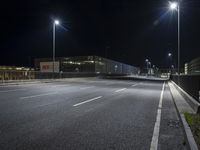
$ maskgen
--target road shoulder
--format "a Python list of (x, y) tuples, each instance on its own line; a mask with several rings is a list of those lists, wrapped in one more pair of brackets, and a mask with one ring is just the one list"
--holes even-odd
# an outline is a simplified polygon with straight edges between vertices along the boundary
[(176, 88), (174, 84), (172, 82), (168, 82), (168, 86), (169, 85), (172, 96), (173, 99), (177, 110), (183, 126), (185, 138), (186, 140), (186, 142), (188, 149), (193, 150), (198, 150), (197, 146), (191, 131), (185, 119), (184, 114), (185, 112), (190, 113), (195, 113), (195, 112), (191, 107), (186, 101), (184, 98), (179, 92)]

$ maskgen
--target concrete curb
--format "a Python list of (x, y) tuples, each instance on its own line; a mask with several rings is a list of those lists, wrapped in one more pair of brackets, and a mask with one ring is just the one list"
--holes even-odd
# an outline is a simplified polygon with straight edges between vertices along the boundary
[[(198, 150), (198, 148), (192, 133), (190, 128), (187, 122), (183, 113), (184, 112), (180, 112), (177, 105), (176, 100), (175, 102), (174, 97), (171, 90), (172, 90), (170, 87), (170, 91), (172, 96), (173, 102), (174, 100), (175, 107), (178, 113), (179, 118), (180, 118), (183, 128), (183, 130), (186, 141), (187, 148), (190, 150)], [(176, 87), (175, 85), (176, 90), (179, 92), (179, 91)], [(171, 83), (173, 83), (172, 81)]]
[(0, 83), (0, 86), (4, 86), (15, 85), (28, 84), (41, 83), (40, 81), (9, 81), (11, 82), (6, 82)]
[(44, 83), (56, 82), (58, 80), (55, 80), (51, 79), (53, 80), (47, 79), (49, 80), (43, 79), (41, 80), (25, 80), (11, 81), (0, 83), (0, 86), (5, 86), (14, 85), (29, 84)]
[(132, 80), (136, 81), (134, 80), (143, 81), (150, 81), (159, 82), (168, 81), (169, 79), (156, 78), (144, 77), (127, 77), (113, 76), (105, 76), (101, 78), (106, 79), (121, 80)]
[(189, 105), (193, 108), (196, 113), (200, 113), (200, 103), (199, 103), (192, 97), (180, 87), (175, 83), (176, 82), (171, 81), (176, 88), (179, 92), (185, 99)]
[(180, 114), (180, 119), (181, 117), (182, 124), (184, 128), (184, 132), (186, 137), (186, 141), (189, 149), (192, 150), (198, 150), (198, 148), (193, 136), (193, 135), (189, 126), (185, 118), (184, 114)]
[(98, 77), (76, 77), (74, 78), (70, 78), (54, 79), (45, 79), (29, 80), (17, 80), (9, 81), (1, 83), (0, 82), (0, 87), (3, 86), (16, 85), (27, 84), (31, 84), (44, 83), (59, 82), (70, 80), (69, 81), (72, 79), (77, 79), (75, 80), (80, 79), (85, 79), (92, 78), (90, 79), (96, 78)]

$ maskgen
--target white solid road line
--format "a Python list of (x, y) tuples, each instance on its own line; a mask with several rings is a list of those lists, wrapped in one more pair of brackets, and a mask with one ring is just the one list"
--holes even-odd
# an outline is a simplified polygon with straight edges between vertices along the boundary
[(124, 88), (120, 89), (115, 91), (116, 92), (120, 92), (126, 90), (128, 88)]
[(94, 88), (94, 86), (87, 86), (89, 87), (85, 87), (79, 88), (82, 90), (87, 89)]
[(22, 91), (27, 89), (16, 89), (14, 90), (8, 90), (0, 91), (0, 93), (5, 93), (9, 92)]
[(163, 83), (162, 89), (161, 93), (158, 107), (156, 120), (154, 128), (154, 130), (152, 138), (150, 150), (157, 150), (158, 146), (158, 141), (160, 128), (161, 116), (161, 112), (162, 106), (163, 96), (165, 85), (165, 83)]
[(142, 82), (138, 82), (140, 83), (133, 84), (132, 87), (142, 84)]
[(20, 97), (20, 99), (26, 99), (38, 97), (44, 96), (53, 95), (57, 94), (57, 92), (50, 92), (52, 93), (47, 93), (43, 94), (35, 95), (23, 97)]
[(102, 96), (99, 96), (94, 98), (81, 102), (82, 103), (78, 103), (74, 105), (73, 106), (75, 107), (89, 102), (102, 98)]

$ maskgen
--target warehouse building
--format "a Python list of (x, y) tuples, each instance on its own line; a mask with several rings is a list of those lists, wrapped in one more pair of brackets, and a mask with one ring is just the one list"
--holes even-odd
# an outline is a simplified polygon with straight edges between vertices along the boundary
[[(77, 56), (75, 57), (64, 57), (56, 58), (54, 65), (54, 71), (57, 72), (85, 72), (89, 73), (108, 74), (138, 74), (139, 72), (139, 68), (129, 65), (112, 60), (97, 56)], [(35, 69), (36, 71), (45, 72), (52, 72), (53, 70), (53, 65), (52, 58), (37, 58), (39, 59), (35, 59)]]
[(188, 63), (185, 64), (185, 74), (200, 74), (200, 57), (195, 59), (194, 59)]

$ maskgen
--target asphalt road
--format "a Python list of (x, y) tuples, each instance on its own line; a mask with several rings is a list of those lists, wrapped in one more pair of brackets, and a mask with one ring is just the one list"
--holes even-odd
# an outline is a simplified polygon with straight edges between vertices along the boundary
[[(61, 82), (42, 83), (18, 85), (0, 86), (0, 150), (89, 150), (103, 149), (144, 150), (148, 150), (153, 147), (153, 149), (168, 149), (172, 150), (185, 149), (183, 133), (175, 107), (167, 84), (164, 84), (164, 81), (138, 81), (108, 80), (89, 78), (87, 79), (68, 79)], [(162, 101), (162, 108), (158, 107)], [(158, 136), (155, 132), (159, 129)], [(155, 141), (156, 137), (158, 141), (156, 145)], [(159, 123), (159, 128), (155, 125)], [(163, 95), (161, 94), (163, 88)], [(161, 118), (159, 120), (159, 114)]]

